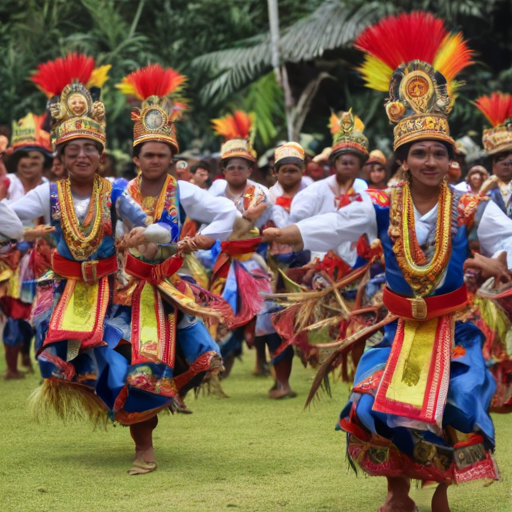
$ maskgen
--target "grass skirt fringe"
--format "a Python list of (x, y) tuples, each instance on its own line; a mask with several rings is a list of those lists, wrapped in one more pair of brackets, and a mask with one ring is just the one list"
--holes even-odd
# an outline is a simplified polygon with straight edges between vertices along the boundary
[(45, 379), (41, 385), (32, 393), (28, 399), (28, 406), (32, 417), (37, 421), (52, 417), (56, 417), (65, 422), (72, 421), (91, 421), (95, 428), (99, 425), (105, 428), (108, 422), (108, 415), (100, 400), (93, 392), (82, 386), (61, 381), (57, 379)]

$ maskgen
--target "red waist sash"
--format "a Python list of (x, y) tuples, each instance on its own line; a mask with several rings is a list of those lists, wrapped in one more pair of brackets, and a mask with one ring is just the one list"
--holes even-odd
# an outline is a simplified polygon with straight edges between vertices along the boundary
[(126, 259), (125, 268), (126, 273), (140, 280), (146, 281), (155, 286), (161, 283), (166, 278), (170, 277), (178, 271), (183, 264), (183, 258), (179, 255), (175, 255), (158, 264), (154, 264), (143, 262), (132, 255), (128, 254)]
[(52, 269), (57, 274), (68, 279), (79, 280), (89, 283), (96, 282), (110, 274), (114, 273), (118, 270), (117, 257), (115, 256), (100, 260), (93, 260), (81, 262), (69, 260), (54, 252), (52, 255)]
[(455, 312), (461, 309), (468, 301), (466, 285), (463, 286), (451, 293), (423, 298), (409, 298), (401, 296), (393, 292), (386, 286), (383, 293), (383, 301), (388, 310), (393, 314), (409, 320), (428, 320), (437, 317)]

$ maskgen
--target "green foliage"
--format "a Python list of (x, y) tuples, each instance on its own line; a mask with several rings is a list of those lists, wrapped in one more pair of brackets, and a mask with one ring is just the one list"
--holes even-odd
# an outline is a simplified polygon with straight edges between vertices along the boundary
[[(112, 63), (111, 78), (104, 87), (103, 98), (106, 104), (108, 145), (112, 148), (129, 150), (132, 126), (126, 101), (114, 86), (126, 74), (151, 62), (158, 62), (178, 69), (189, 77), (186, 93), (192, 109), (180, 124), (178, 132), (182, 148), (192, 145), (217, 151), (219, 143), (210, 130), (210, 120), (238, 107), (256, 111), (258, 119), (257, 148), (260, 152), (286, 135), (283, 95), (271, 72), (267, 0), (76, 0), (1, 0), (0, 9), (0, 130), (7, 131), (12, 120), (24, 116), (29, 110), (41, 114), (47, 101), (28, 79), (38, 64), (73, 50), (83, 51), (96, 57), (98, 64)], [(365, 122), (372, 143), (391, 132), (381, 105), (385, 97), (364, 88), (354, 69), (361, 57), (351, 47), (353, 40), (364, 27), (388, 13), (421, 8), (430, 10), (445, 18), (454, 26), (461, 26), (478, 54), (478, 63), (464, 76), (468, 84), (460, 92), (451, 123), (455, 135), (482, 128), (482, 120), (469, 101), (492, 88), (512, 90), (512, 50), (508, 22), (512, 13), (511, 3), (504, 0), (404, 0), (369, 2), (365, 0), (279, 0), (282, 57), (288, 68), (293, 96), (298, 103), (302, 92), (324, 72), (335, 78), (322, 83), (305, 121), (304, 132), (322, 130), (327, 142), (330, 138), (326, 125), (329, 110), (352, 106)]]

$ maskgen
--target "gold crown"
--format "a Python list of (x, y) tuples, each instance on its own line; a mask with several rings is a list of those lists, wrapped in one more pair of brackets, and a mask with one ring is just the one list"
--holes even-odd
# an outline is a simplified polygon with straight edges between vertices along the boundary
[[(454, 92), (459, 84), (454, 80), (458, 73), (472, 63), (472, 53), (460, 33), (450, 32), (445, 26), (444, 21), (427, 12), (415, 11), (384, 18), (374, 25), (366, 28), (357, 38), (354, 46), (366, 54), (363, 65), (359, 68), (369, 88), (382, 91), (389, 90), (389, 99), (386, 105), (386, 111), (390, 121), (397, 124), (394, 130), (394, 150), (405, 144), (419, 140), (430, 139), (443, 141), (455, 146), (455, 142), (450, 136), (447, 118), (453, 105)], [(410, 44), (413, 36), (415, 44)]]
[(285, 159), (290, 158), (298, 159), (304, 161), (305, 155), (304, 150), (300, 144), (296, 142), (288, 142), (276, 148), (274, 152), (274, 156), (275, 164)]
[(149, 96), (142, 104), (141, 108), (132, 112), (132, 118), (135, 122), (134, 127), (134, 147), (140, 144), (148, 141), (165, 142), (172, 146), (174, 154), (179, 153), (179, 146), (177, 140), (174, 122), (176, 116), (171, 102), (165, 98), (161, 98), (157, 96)]
[(105, 123), (105, 109), (104, 104), (100, 101), (94, 101), (89, 90), (81, 83), (75, 82), (66, 86), (59, 97), (49, 100), (48, 107), (54, 121), (52, 132), (55, 146), (76, 138), (85, 138), (94, 140), (105, 146), (106, 142)]
[(339, 118), (334, 112), (331, 116), (329, 125), (333, 136), (333, 142), (332, 151), (330, 156), (333, 160), (339, 155), (343, 153), (355, 153), (365, 161), (368, 157), (368, 138), (363, 134), (364, 126), (363, 122), (357, 117), (353, 116), (351, 110), (347, 112), (343, 112)]

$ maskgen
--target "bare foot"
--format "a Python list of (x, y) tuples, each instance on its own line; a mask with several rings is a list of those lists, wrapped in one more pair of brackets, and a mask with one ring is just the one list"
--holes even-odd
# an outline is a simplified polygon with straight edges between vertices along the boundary
[(447, 493), (448, 488), (448, 484), (442, 483), (444, 484), (439, 484), (432, 498), (432, 504), (431, 506), (432, 512), (450, 512)]
[(413, 500), (408, 495), (410, 488), (410, 479), (403, 477), (388, 477), (388, 493), (385, 504), (379, 508), (378, 512), (417, 512), (417, 508)]
[(4, 378), (6, 380), (22, 379), (25, 378), (25, 374), (24, 373), (19, 371), (15, 371), (7, 370), (5, 375)]
[(157, 464), (154, 457), (153, 447), (143, 451), (136, 451), (136, 456), (131, 468), (126, 472), (131, 476), (135, 475), (146, 474), (156, 470), (157, 468)]
[(279, 389), (274, 389), (269, 392), (268, 396), (273, 399), (292, 398), (298, 397), (296, 396), (298, 395), (289, 388), (277, 388)]

